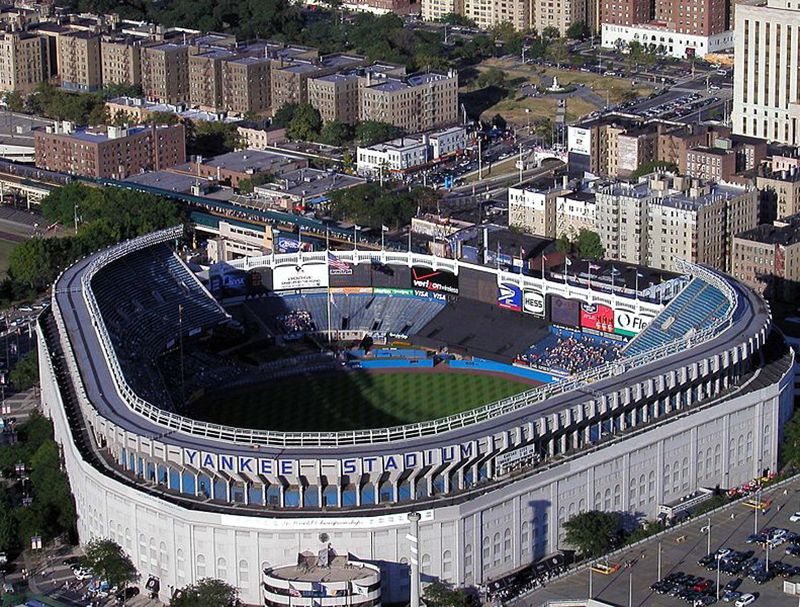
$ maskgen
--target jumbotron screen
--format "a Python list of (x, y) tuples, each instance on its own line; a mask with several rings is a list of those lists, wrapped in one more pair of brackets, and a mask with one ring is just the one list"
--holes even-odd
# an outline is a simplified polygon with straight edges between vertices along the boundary
[(550, 321), (553, 323), (576, 328), (580, 326), (580, 301), (563, 298), (557, 295), (552, 295), (550, 306)]

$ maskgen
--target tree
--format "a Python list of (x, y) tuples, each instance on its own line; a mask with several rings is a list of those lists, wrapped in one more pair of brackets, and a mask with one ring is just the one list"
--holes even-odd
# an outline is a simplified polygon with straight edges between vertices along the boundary
[(589, 557), (597, 557), (609, 551), (618, 546), (621, 540), (622, 528), (622, 519), (619, 513), (608, 513), (594, 510), (575, 515), (563, 524), (566, 542), (577, 549), (583, 555)]
[(238, 590), (229, 584), (217, 579), (206, 578), (181, 589), (170, 602), (170, 607), (235, 607), (238, 603)]
[(481, 88), (492, 86), (495, 86), (500, 88), (504, 88), (506, 84), (506, 76), (504, 71), (495, 67), (491, 67), (480, 73), (476, 80), (476, 84)]
[(304, 103), (297, 106), (287, 128), (287, 134), (290, 138), (299, 140), (310, 141), (316, 139), (320, 131), (322, 124), (322, 120), (318, 110), (308, 103)]
[(257, 173), (249, 178), (240, 180), (238, 189), (242, 193), (248, 194), (253, 192), (255, 187), (268, 183), (274, 182), (274, 177), (268, 173)]
[(424, 604), (428, 607), (479, 607), (480, 601), (476, 594), (465, 588), (455, 589), (438, 580), (426, 586), (423, 595)]
[(369, 120), (360, 123), (356, 126), (355, 133), (356, 138), (359, 144), (363, 146), (368, 146), (396, 138), (400, 135), (400, 129), (391, 124), (378, 121)]
[(566, 34), (568, 38), (582, 40), (588, 37), (590, 34), (589, 28), (585, 22), (581, 20), (572, 23), (567, 30)]
[(547, 47), (546, 56), (554, 63), (559, 66), (568, 62), (569, 58), (569, 50), (567, 47), (566, 41), (562, 39), (558, 39), (551, 42)]
[(382, 225), (397, 229), (408, 224), (418, 208), (433, 208), (438, 197), (436, 192), (428, 188), (413, 188), (410, 192), (406, 187), (398, 191), (393, 184), (383, 185), (373, 182), (350, 188), (335, 191), (330, 194), (330, 210), (333, 218), (347, 220), (360, 225), (380, 230)]
[(279, 108), (275, 114), (272, 121), (273, 125), (285, 128), (288, 128), (291, 122), (298, 105), (294, 103), (286, 103)]
[(187, 154), (208, 157), (230, 152), (241, 147), (241, 140), (236, 123), (231, 123), (187, 120), (183, 123), (186, 129), (187, 149)]
[(559, 252), (570, 253), (572, 249), (572, 243), (569, 237), (566, 233), (562, 233), (556, 240), (556, 250)]
[(577, 237), (576, 242), (578, 253), (582, 258), (591, 259), (602, 259), (604, 256), (604, 249), (601, 243), (600, 236), (595, 232), (581, 227)]
[(6, 486), (0, 486), (0, 552), (8, 552), (13, 547), (15, 539), (15, 532), (13, 516), (11, 510), (11, 504)]
[(19, 91), (11, 91), (4, 94), (4, 98), (6, 106), (8, 109), (14, 112), (20, 112), (24, 111), (25, 99)]
[(112, 586), (123, 587), (140, 578), (135, 566), (130, 558), (115, 541), (107, 539), (94, 539), (85, 546), (85, 555), (82, 560), (83, 564), (96, 576), (100, 579), (106, 581)]
[(353, 128), (347, 124), (337, 120), (327, 121), (320, 132), (320, 142), (333, 146), (340, 147), (353, 139)]
[(10, 381), (15, 390), (20, 391), (24, 391), (29, 389), (38, 383), (39, 379), (38, 358), (38, 351), (35, 347), (27, 353), (23, 358), (19, 360), (9, 374)]
[(544, 40), (549, 41), (557, 39), (560, 37), (560, 33), (557, 27), (551, 26), (547, 26), (542, 30), (541, 35)]
[(475, 28), (477, 27), (474, 21), (462, 15), (455, 13), (447, 13), (438, 19), (439, 23), (444, 23), (450, 25), (462, 26), (464, 27)]

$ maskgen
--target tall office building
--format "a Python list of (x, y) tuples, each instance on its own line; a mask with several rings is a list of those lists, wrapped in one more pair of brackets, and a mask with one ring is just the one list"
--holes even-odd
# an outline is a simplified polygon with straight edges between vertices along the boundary
[(800, 4), (795, 0), (756, 0), (738, 4), (736, 9), (734, 86), (733, 125), (735, 133), (792, 145), (800, 145), (800, 134), (798, 122), (800, 115), (800, 18)]

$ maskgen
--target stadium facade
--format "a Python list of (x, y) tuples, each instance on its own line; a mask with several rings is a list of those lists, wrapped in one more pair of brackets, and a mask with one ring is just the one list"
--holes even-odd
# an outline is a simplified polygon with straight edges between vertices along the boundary
[[(353, 288), (378, 287), (356, 283), (370, 263), (391, 269), (385, 281), (410, 276), (418, 296), (473, 297), (518, 311), (551, 317), (557, 301), (572, 300), (612, 309), (616, 327), (634, 336), (616, 361), (450, 418), (390, 428), (343, 432), (274, 432), (232, 428), (195, 421), (146, 401), (130, 387), (131, 361), (121, 363), (119, 354), (141, 350), (143, 366), (179, 323), (186, 335), (228, 318), (203, 285), (163, 244), (181, 236), (178, 228), (149, 235), (88, 256), (63, 273), (54, 284), (51, 308), (40, 317), (39, 350), (43, 409), (53, 420), (77, 504), (79, 538), (110, 537), (129, 553), (142, 574), (167, 599), (173, 590), (204, 577), (217, 577), (239, 587), (246, 603), (264, 604), (264, 572), (293, 562), (298, 552), (319, 549), (327, 541), (339, 552), (380, 567), (382, 602), (408, 600), (408, 512), (420, 512), (420, 563), (423, 574), (463, 585), (481, 585), (564, 547), (561, 524), (579, 511), (598, 509), (654, 518), (659, 506), (704, 487), (735, 486), (776, 467), (782, 426), (793, 411), (793, 353), (772, 330), (769, 309), (759, 297), (726, 276), (702, 267), (684, 265), (688, 282), (666, 305), (565, 281), (551, 281), (450, 259), (405, 253), (336, 252), (336, 260), (357, 270), (336, 280)], [(268, 289), (331, 290), (330, 259), (325, 252), (246, 259), (232, 264), (245, 272), (258, 272)], [(140, 302), (155, 297), (151, 313), (169, 326), (150, 325)], [(311, 606), (313, 599), (301, 597), (294, 604)], [(429, 276), (413, 269), (430, 268)]]

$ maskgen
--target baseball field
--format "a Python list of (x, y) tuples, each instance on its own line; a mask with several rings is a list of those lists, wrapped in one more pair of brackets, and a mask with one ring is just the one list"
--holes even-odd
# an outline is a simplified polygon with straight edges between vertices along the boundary
[(325, 374), (302, 376), (232, 392), (223, 391), (207, 395), (194, 403), (188, 414), (195, 419), (239, 427), (280, 431), (340, 431), (384, 427), (430, 420), (465, 411), (529, 389), (536, 384), (516, 380), (500, 375), (453, 370), (441, 371), (375, 371), (351, 370)]

